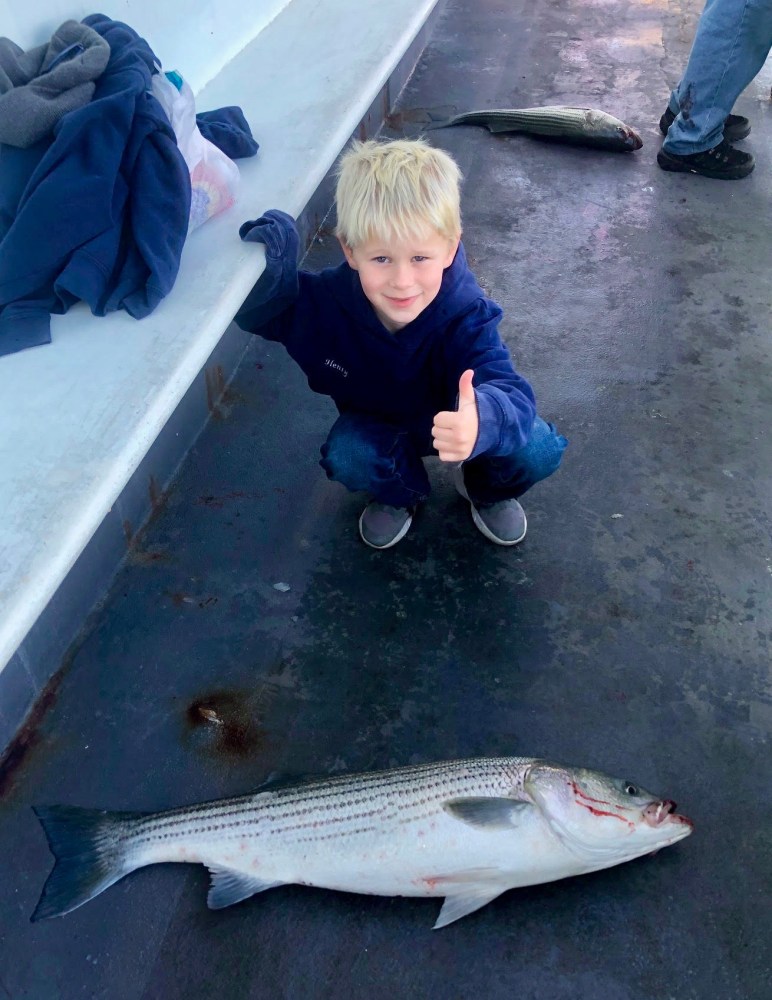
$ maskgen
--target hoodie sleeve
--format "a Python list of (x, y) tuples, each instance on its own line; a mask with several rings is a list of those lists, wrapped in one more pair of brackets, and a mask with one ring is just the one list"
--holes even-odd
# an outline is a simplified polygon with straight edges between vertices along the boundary
[(508, 350), (501, 340), (498, 329), (501, 310), (492, 303), (479, 304), (477, 315), (467, 319), (464, 325), (467, 335), (471, 325), (476, 329), (475, 336), (468, 341), (455, 360), (459, 366), (456, 376), (456, 386), (463, 371), (471, 368), (474, 372), (473, 385), (475, 389), (479, 420), (478, 438), (470, 459), (485, 455), (494, 458), (525, 446), (530, 435), (536, 413), (535, 396), (530, 384), (515, 370)]
[(299, 249), (299, 238), (294, 220), (286, 213), (272, 209), (256, 220), (247, 221), (240, 227), (239, 234), (243, 241), (265, 244), (266, 268), (236, 314), (235, 321), (240, 328), (248, 332), (257, 333), (269, 340), (284, 342), (292, 330), (294, 305), (298, 297), (299, 287), (297, 262)]

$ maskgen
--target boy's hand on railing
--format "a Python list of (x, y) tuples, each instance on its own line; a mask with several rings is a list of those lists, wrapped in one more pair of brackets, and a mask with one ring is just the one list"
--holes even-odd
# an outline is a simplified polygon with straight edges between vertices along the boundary
[(475, 392), (472, 383), (474, 374), (473, 370), (466, 370), (459, 379), (459, 392), (457, 409), (453, 411), (443, 411), (435, 415), (432, 431), (434, 447), (438, 450), (441, 461), (452, 462), (465, 461), (471, 455), (478, 437), (479, 421)]
[(266, 247), (266, 257), (271, 258), (279, 258), (286, 255), (291, 243), (297, 243), (297, 235), (294, 221), (291, 216), (279, 210), (272, 209), (256, 220), (249, 220), (240, 226), (239, 235), (243, 241), (263, 243)]

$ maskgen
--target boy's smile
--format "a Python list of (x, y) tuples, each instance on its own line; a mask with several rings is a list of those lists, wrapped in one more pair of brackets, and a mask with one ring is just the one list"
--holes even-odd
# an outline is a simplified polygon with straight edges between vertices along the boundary
[(417, 317), (436, 297), (440, 289), (443, 272), (452, 262), (458, 246), (458, 240), (448, 238), (433, 230), (429, 235), (404, 239), (391, 238), (387, 239), (373, 238), (353, 249), (341, 243), (349, 265), (358, 272), (363, 290), (383, 325), (391, 332), (397, 332)]

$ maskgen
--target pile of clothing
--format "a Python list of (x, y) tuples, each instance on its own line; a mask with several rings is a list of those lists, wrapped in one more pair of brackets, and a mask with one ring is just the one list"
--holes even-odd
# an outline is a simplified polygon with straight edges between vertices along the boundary
[[(190, 227), (208, 216), (199, 203), (207, 191), (186, 154), (190, 137), (179, 144), (167, 89), (182, 93), (180, 78), (171, 72), (162, 81), (161, 65), (147, 42), (126, 24), (96, 13), (79, 22), (65, 21), (48, 43), (25, 52), (7, 38), (0, 39), (0, 356), (51, 342), (50, 315), (64, 312), (81, 299), (99, 316), (121, 308), (137, 319), (147, 316), (170, 291), (177, 276), (181, 254)], [(240, 108), (233, 106), (198, 115), (186, 127), (196, 133), (197, 143), (212, 143), (224, 160), (254, 155), (258, 146)]]

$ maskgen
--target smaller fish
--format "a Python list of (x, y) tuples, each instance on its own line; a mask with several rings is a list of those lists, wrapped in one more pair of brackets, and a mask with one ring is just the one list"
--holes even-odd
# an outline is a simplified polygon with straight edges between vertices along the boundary
[(485, 126), (493, 133), (522, 132), (546, 139), (611, 151), (632, 151), (642, 148), (642, 139), (635, 130), (610, 114), (595, 109), (560, 106), (541, 107), (518, 109), (493, 109), (464, 112), (432, 127), (439, 128), (462, 124), (473, 124)]

